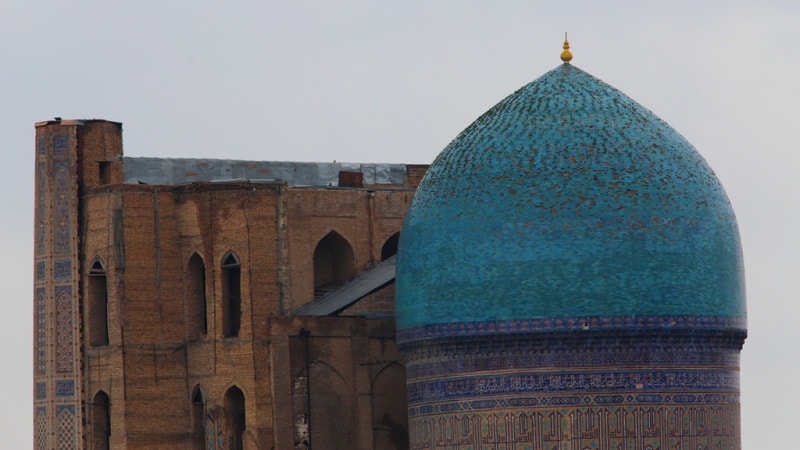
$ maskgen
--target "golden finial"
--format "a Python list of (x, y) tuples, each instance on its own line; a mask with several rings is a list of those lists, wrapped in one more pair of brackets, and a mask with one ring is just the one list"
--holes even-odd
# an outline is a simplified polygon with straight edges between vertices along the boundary
[(573, 57), (570, 51), (570, 47), (569, 43), (567, 39), (567, 34), (565, 31), (565, 38), (563, 46), (563, 51), (560, 56), (562, 61), (566, 64), (570, 62), (571, 61)]

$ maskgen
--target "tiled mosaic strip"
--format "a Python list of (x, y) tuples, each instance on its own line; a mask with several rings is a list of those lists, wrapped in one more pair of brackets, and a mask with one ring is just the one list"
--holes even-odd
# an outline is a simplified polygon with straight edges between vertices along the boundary
[(658, 352), (636, 351), (615, 353), (611, 352), (585, 353), (581, 352), (547, 353), (526, 353), (492, 354), (487, 351), (481, 354), (453, 353), (459, 355), (457, 363), (450, 359), (434, 359), (415, 361), (406, 365), (406, 374), (408, 379), (417, 379), (483, 372), (543, 368), (587, 368), (652, 366), (665, 367), (687, 367), (712, 366), (733, 369), (739, 368), (740, 354), (731, 352)]
[(65, 405), (67, 406), (57, 406), (56, 409), (57, 433), (58, 450), (72, 450), (76, 449), (75, 424), (75, 406)]
[(57, 286), (55, 291), (56, 299), (56, 371), (59, 373), (72, 373), (74, 365), (73, 350), (74, 345), (73, 338), (72, 290), (71, 286)]
[(573, 317), (502, 321), (434, 324), (397, 331), (397, 339), (399, 343), (410, 341), (443, 337), (544, 332), (571, 331), (599, 329), (675, 329), (688, 328), (745, 330), (746, 326), (746, 317), (692, 316), (616, 316), (612, 317)]
[(36, 288), (36, 340), (35, 344), (36, 366), (37, 374), (42, 375), (46, 374), (47, 370), (47, 325), (46, 302), (45, 288)]
[(56, 137), (54, 140), (54, 151), (55, 159), (63, 159), (67, 157), (70, 143), (69, 137), (63, 136), (61, 137)]
[(56, 225), (55, 228), (55, 251), (58, 253), (68, 252), (71, 250), (70, 243), (70, 209), (72, 194), (70, 187), (70, 167), (69, 162), (57, 162), (55, 172)]
[(730, 393), (708, 393), (686, 392), (661, 393), (623, 392), (614, 394), (597, 394), (539, 395), (524, 395), (502, 396), (469, 400), (447, 401), (428, 403), (417, 405), (410, 405), (408, 409), (410, 417), (435, 414), (488, 410), (567, 406), (572, 407), (601, 407), (643, 405), (667, 405), (740, 404), (740, 394)]
[(47, 415), (47, 411), (46, 407), (37, 407), (35, 412), (34, 427), (35, 440), (34, 445), (35, 450), (48, 450)]
[(486, 373), (470, 376), (425, 380), (408, 380), (408, 399), (409, 405), (459, 398), (474, 398), (498, 395), (525, 395), (551, 393), (609, 393), (642, 389), (646, 391), (718, 391), (739, 392), (739, 375), (738, 371), (714, 369), (680, 370), (661, 370), (642, 369), (638, 370), (617, 370), (582, 372), (567, 371), (559, 372), (516, 372), (509, 374)]
[(520, 450), (524, 449), (549, 450), (574, 449), (585, 450), (635, 450), (678, 449), (705, 450), (740, 450), (740, 405), (731, 403), (722, 405), (633, 405), (602, 407), (551, 407), (512, 409), (412, 417), (409, 423), (410, 449), (463, 450)]
[(74, 395), (75, 388), (74, 384), (74, 380), (56, 380), (56, 397), (73, 397)]

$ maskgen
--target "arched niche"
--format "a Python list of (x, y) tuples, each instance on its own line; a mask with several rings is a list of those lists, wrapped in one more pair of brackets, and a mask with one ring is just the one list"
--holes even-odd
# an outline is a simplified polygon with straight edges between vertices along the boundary
[(354, 252), (349, 242), (337, 232), (331, 231), (317, 243), (314, 253), (314, 278), (315, 298), (318, 298), (337, 288), (353, 277), (354, 269)]
[(223, 296), (222, 301), (223, 337), (238, 337), (241, 324), (241, 264), (238, 256), (232, 252), (227, 252), (223, 257), (221, 266), (222, 268), (222, 284)]
[(207, 334), (207, 308), (206, 285), (206, 268), (203, 259), (195, 252), (189, 259), (186, 266), (186, 283), (185, 288), (186, 296), (187, 332), (189, 339), (194, 341)]
[(93, 347), (106, 346), (109, 344), (108, 296), (108, 281), (106, 269), (98, 257), (91, 263), (88, 275), (87, 285), (88, 321), (88, 331), (89, 345)]
[(399, 242), (400, 232), (396, 232), (388, 238), (384, 243), (381, 250), (381, 262), (397, 254), (398, 246)]

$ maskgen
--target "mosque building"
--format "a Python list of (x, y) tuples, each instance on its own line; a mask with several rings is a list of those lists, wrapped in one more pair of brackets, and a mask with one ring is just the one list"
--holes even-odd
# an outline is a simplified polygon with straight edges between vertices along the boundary
[(566, 40), (561, 64), (504, 99), (459, 134), (429, 166), (408, 164), (318, 163), (124, 157), (121, 124), (104, 120), (52, 120), (36, 123), (34, 257), (34, 449), (277, 449), (599, 450), (740, 449), (739, 356), (746, 334), (743, 264), (736, 219), (723, 188), (700, 154), (672, 128), (626, 95), (574, 66)]

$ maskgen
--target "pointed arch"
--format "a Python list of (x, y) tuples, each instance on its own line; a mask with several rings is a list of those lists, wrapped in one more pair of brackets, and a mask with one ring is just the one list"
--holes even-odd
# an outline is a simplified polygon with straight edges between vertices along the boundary
[(87, 287), (88, 311), (88, 324), (89, 344), (94, 347), (101, 346), (109, 345), (108, 295), (108, 282), (106, 270), (102, 262), (99, 258), (95, 258), (91, 264), (88, 274)]
[(192, 448), (204, 448), (205, 436), (205, 418), (206, 398), (202, 388), (199, 384), (194, 387), (191, 398), (191, 436)]
[(331, 231), (317, 243), (314, 253), (314, 278), (315, 298), (318, 298), (337, 288), (353, 277), (354, 269), (354, 252), (349, 242), (336, 231)]
[(107, 393), (101, 390), (94, 395), (91, 405), (91, 439), (90, 448), (94, 450), (110, 450), (111, 425), (110, 410), (110, 399)]
[(392, 362), (385, 366), (377, 373), (372, 382), (372, 406), (373, 448), (388, 449), (409, 449), (406, 378), (404, 366), (397, 362)]
[(207, 307), (206, 284), (206, 269), (205, 264), (201, 256), (194, 252), (187, 262), (186, 271), (186, 296), (187, 332), (190, 340), (196, 340), (207, 334)]
[(236, 386), (232, 386), (225, 392), (224, 403), (225, 417), (224, 421), (225, 425), (225, 432), (227, 448), (234, 450), (243, 450), (244, 444), (243, 445), (244, 432), (246, 427), (245, 402), (245, 397), (242, 391)]
[[(310, 437), (313, 448), (323, 448), (333, 450), (349, 450), (359, 447), (355, 412), (357, 408), (355, 395), (345, 379), (335, 368), (323, 361), (315, 361), (310, 368), (309, 378), (311, 399), (310, 410), (310, 424), (311, 430)], [(337, 414), (330, 414), (335, 410)]]
[(383, 261), (396, 254), (397, 254), (398, 246), (399, 242), (400, 232), (398, 231), (386, 239), (382, 247), (381, 254), (381, 261)]
[(234, 252), (230, 251), (222, 257), (222, 283), (223, 295), (222, 299), (223, 337), (238, 337), (241, 323), (241, 264), (238, 256)]

